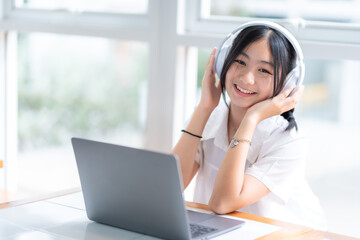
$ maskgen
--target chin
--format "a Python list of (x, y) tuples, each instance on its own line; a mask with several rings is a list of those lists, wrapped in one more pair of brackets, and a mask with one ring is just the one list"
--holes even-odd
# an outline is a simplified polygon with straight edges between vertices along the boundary
[(239, 99), (233, 100), (230, 99), (231, 104), (235, 107), (239, 108), (243, 108), (245, 109), (249, 108), (255, 104), (256, 104), (255, 102), (251, 102), (243, 101)]

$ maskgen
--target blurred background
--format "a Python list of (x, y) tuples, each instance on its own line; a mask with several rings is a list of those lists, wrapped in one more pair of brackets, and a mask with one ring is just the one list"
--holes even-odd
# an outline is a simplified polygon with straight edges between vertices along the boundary
[[(328, 219), (329, 231), (356, 237), (360, 237), (358, 217), (360, 213), (360, 152), (358, 146), (360, 130), (360, 16), (357, 11), (360, 7), (360, 0), (202, 0), (190, 1), (122, 0), (91, 1), (27, 0), (3, 0), (0, 27), (0, 105), (1, 109), (0, 120), (0, 187), (27, 196), (80, 186), (70, 140), (74, 136), (160, 151), (169, 152), (179, 136), (185, 120), (189, 118), (200, 96), (201, 82), (206, 62), (213, 46), (219, 45), (223, 37), (234, 28), (247, 21), (257, 19), (266, 19), (282, 24), (297, 37), (304, 51), (306, 68), (305, 91), (295, 113), (299, 128), (307, 134), (309, 142), (307, 177), (313, 190), (320, 199)], [(192, 199), (192, 186), (185, 192), (188, 200)]]

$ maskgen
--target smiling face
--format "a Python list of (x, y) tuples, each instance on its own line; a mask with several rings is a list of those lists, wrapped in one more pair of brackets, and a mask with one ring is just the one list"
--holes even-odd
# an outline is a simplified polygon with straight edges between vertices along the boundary
[(226, 79), (225, 84), (226, 90), (230, 98), (232, 104), (241, 108), (248, 108), (259, 102), (272, 97), (274, 84), (274, 71), (273, 58), (266, 38), (262, 38), (248, 45), (236, 58), (230, 66), (226, 74)]

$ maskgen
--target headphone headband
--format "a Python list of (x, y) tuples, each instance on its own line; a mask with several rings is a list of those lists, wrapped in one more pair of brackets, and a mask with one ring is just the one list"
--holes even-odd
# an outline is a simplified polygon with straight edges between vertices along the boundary
[[(303, 82), (304, 77), (305, 67), (303, 61), (303, 53), (299, 43), (295, 38), (288, 30), (276, 23), (268, 21), (252, 21), (244, 24), (240, 26), (227, 35), (227, 37), (223, 40), (218, 49), (215, 56), (214, 72), (216, 72), (219, 77), (221, 73), (224, 61), (231, 46), (233, 41), (242, 30), (248, 27), (253, 26), (266, 26), (273, 29), (278, 31), (284, 35), (292, 45), (295, 51), (297, 56), (296, 64), (299, 69), (299, 83)], [(225, 48), (226, 52), (221, 52)], [(218, 56), (222, 53), (222, 56)]]
[(293, 46), (297, 54), (297, 57), (298, 61), (303, 61), (303, 54), (300, 45), (293, 35), (285, 28), (278, 24), (273, 22), (267, 21), (250, 21), (252, 22), (248, 22), (242, 25), (230, 33), (230, 35), (234, 35), (235, 37), (239, 34), (236, 34), (236, 33), (241, 31), (246, 28), (252, 26), (257, 26), (261, 25), (262, 26), (266, 26), (270, 28), (274, 29), (282, 33), (289, 41)]

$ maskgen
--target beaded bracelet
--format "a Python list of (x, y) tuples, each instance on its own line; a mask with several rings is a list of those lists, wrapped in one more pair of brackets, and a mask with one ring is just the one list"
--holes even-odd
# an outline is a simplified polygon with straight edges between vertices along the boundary
[(234, 137), (233, 136), (230, 146), (232, 148), (238, 145), (240, 141), (241, 142), (246, 142), (250, 144), (248, 145), (251, 145), (251, 141), (247, 139), (238, 139)]

